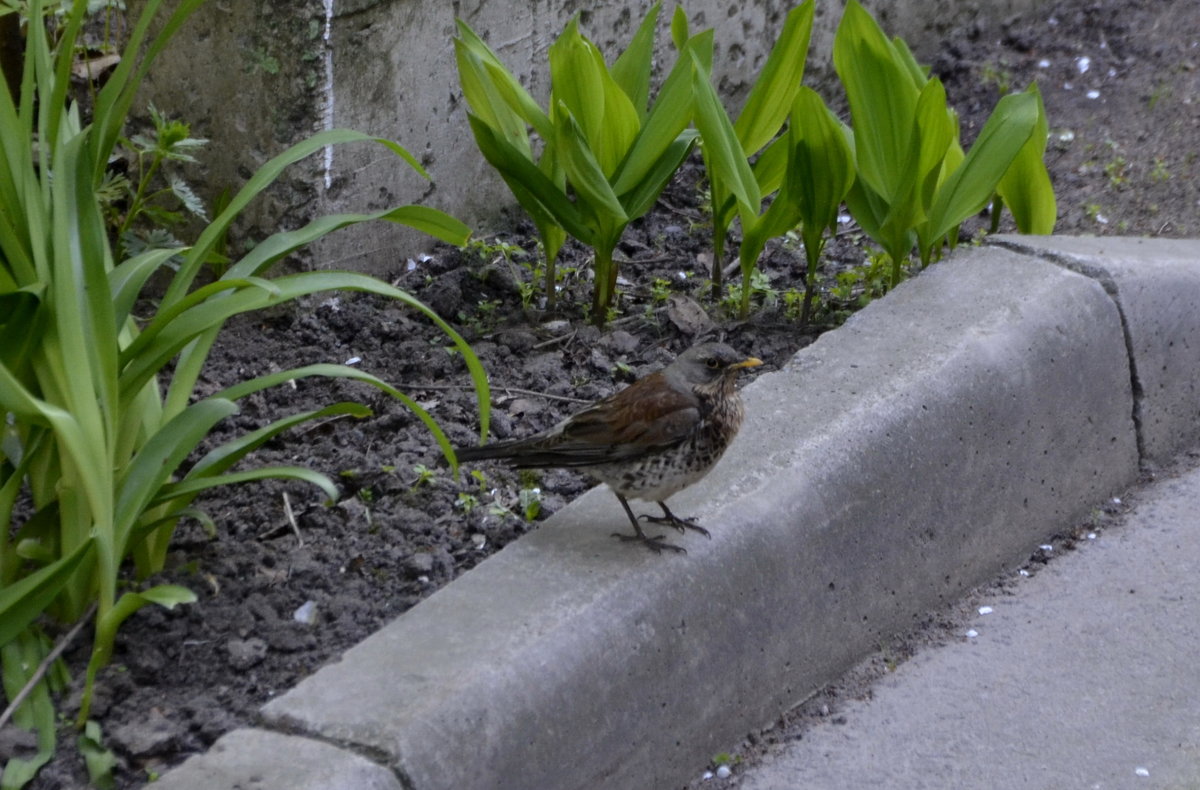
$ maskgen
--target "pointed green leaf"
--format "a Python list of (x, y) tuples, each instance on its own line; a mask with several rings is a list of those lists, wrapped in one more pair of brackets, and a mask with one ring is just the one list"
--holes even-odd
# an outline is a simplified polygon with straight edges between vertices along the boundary
[(1039, 117), (1037, 97), (1031, 94), (1009, 94), (1001, 99), (960, 166), (951, 174), (939, 190), (929, 217), (930, 227), (928, 239), (938, 240), (969, 216), (981, 210), (991, 199), (997, 185), (1033, 132)]
[(1048, 123), (1039, 89), (1034, 82), (1027, 92), (1037, 97), (1038, 119), (1033, 132), (999, 183), (997, 190), (1010, 210), (1020, 233), (1044, 235), (1052, 233), (1056, 222), (1057, 210), (1055, 195), (1044, 160), (1048, 131)]
[(657, 0), (651, 7), (642, 21), (624, 52), (614, 62), (611, 71), (612, 77), (630, 99), (638, 114), (640, 120), (644, 121), (647, 113), (649, 99), (651, 67), (654, 53), (655, 30), (661, 7), (661, 0)]
[(777, 134), (792, 107), (792, 101), (801, 86), (813, 23), (815, 0), (807, 0), (803, 4), (792, 9), (787, 15), (778, 38), (760, 74), (752, 87), (734, 128), (743, 149), (749, 154), (757, 153)]

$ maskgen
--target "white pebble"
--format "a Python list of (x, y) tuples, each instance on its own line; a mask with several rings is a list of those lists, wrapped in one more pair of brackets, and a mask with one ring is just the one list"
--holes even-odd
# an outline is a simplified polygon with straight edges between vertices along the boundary
[(1075, 133), (1071, 130), (1063, 130), (1058, 136), (1059, 141), (1064, 142), (1072, 142), (1075, 138)]
[(714, 775), (711, 771), (705, 771), (701, 777), (703, 781), (707, 781), (712, 779)]
[(1076, 65), (1080, 74), (1086, 73), (1090, 67), (1090, 58), (1086, 56), (1083, 56), (1076, 59)]
[(1094, 100), (1100, 98), (1100, 93), (1097, 89), (1093, 89), (1086, 92), (1086, 98)]
[(978, 632), (974, 629), (971, 629), (966, 632), (966, 637), (971, 638), (975, 638), (978, 636)]
[(1047, 552), (1052, 551), (1054, 547), (1050, 544), (1043, 544), (1038, 547), (1042, 550)]
[(728, 765), (720, 765), (717, 769), (715, 774), (717, 778), (724, 779), (728, 778), (732, 772)]
[(346, 360), (344, 364), (348, 366), (356, 365), (362, 361), (361, 357), (355, 356)]
[(1122, 502), (1121, 498), (1117, 497), (1113, 497), (1112, 499), (1112, 503), (1116, 505), (1118, 505), (1122, 504)]
[(1142, 777), (1149, 777), (1150, 773), (1148, 769), (1144, 767), (1137, 767), (1134, 772), (1137, 776)]
[(1038, 67), (1043, 69), (1047, 68), (1051, 65), (1051, 61), (1047, 59), (1042, 59), (1037, 63)]
[(312, 625), (316, 620), (316, 604), (313, 600), (308, 600), (296, 609), (293, 615), (293, 619), (297, 622), (308, 625)]
[(1028, 571), (1024, 569), (1019, 569), (1017, 573), (1021, 576), (1026, 577), (1030, 576), (1030, 575)]
[(986, 615), (990, 614), (994, 611), (993, 607), (989, 606), (982, 606), (978, 608), (979, 615)]
[(1097, 537), (1097, 533), (1093, 532), (1089, 532), (1085, 537), (1089, 540), (1095, 540)]
[(1106, 215), (1102, 214), (1096, 214), (1096, 220), (1098, 224), (1107, 225), (1109, 221)]

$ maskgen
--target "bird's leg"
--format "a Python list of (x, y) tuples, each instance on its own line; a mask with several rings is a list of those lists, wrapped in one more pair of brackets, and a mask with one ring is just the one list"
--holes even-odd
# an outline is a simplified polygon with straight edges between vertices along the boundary
[(682, 553), (686, 553), (686, 549), (666, 542), (659, 536), (649, 536), (644, 532), (625, 497), (618, 493), (614, 492), (621, 503), (631, 522), (635, 531), (634, 535), (615, 532), (611, 534), (623, 541), (639, 541), (655, 552), (660, 553), (664, 549)]
[(688, 529), (696, 531), (711, 539), (711, 533), (692, 519), (684, 519), (677, 516), (671, 511), (663, 501), (658, 501), (659, 506), (663, 509), (664, 515), (660, 517), (645, 515), (640, 517), (651, 523), (664, 524), (671, 526), (683, 533)]

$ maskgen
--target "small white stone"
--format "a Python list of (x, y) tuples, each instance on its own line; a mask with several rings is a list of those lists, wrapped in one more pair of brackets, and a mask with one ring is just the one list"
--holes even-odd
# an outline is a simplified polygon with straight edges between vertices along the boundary
[(1075, 133), (1071, 130), (1063, 130), (1058, 136), (1059, 141), (1064, 142), (1072, 142), (1075, 138)]
[(712, 779), (714, 775), (711, 771), (705, 771), (701, 777), (703, 781), (707, 781)]
[(1049, 544), (1043, 544), (1038, 547), (1042, 550), (1048, 552), (1053, 551), (1053, 545)]
[(1078, 57), (1075, 62), (1078, 70), (1080, 74), (1086, 73), (1089, 70), (1091, 62), (1090, 57), (1086, 56)]
[(1027, 570), (1023, 569), (1019, 569), (1018, 572), (1019, 575), (1024, 577), (1028, 577), (1031, 575), (1030, 574)]
[(356, 365), (362, 361), (360, 356), (355, 356), (346, 360), (344, 364), (348, 366)]
[(1096, 220), (1098, 224), (1107, 225), (1109, 221), (1106, 215), (1100, 214), (1096, 214)]
[(1042, 59), (1037, 63), (1038, 67), (1043, 69), (1047, 68), (1051, 65), (1051, 61), (1048, 59)]
[(732, 771), (728, 765), (722, 765), (717, 768), (715, 776), (718, 778), (721, 779), (726, 779), (731, 775)]
[(986, 615), (990, 614), (994, 611), (993, 607), (989, 606), (982, 606), (978, 608), (979, 615)]
[(410, 258), (406, 262), (406, 271), (410, 272), (414, 271), (417, 267), (417, 262)]
[(1116, 505), (1118, 505), (1122, 504), (1122, 502), (1121, 498), (1117, 497), (1113, 497), (1112, 499), (1112, 503)]
[(1150, 773), (1148, 769), (1144, 767), (1137, 767), (1134, 772), (1137, 776), (1142, 777), (1149, 777)]
[(1085, 537), (1089, 540), (1095, 540), (1097, 537), (1097, 533), (1093, 532), (1089, 532)]
[(965, 634), (967, 638), (975, 638), (978, 636), (978, 632), (974, 629), (969, 629)]
[(1097, 89), (1092, 89), (1086, 92), (1086, 98), (1094, 100), (1100, 98), (1100, 93)]
[(316, 620), (316, 604), (313, 600), (308, 600), (295, 610), (292, 618), (297, 622), (308, 625), (314, 624)]

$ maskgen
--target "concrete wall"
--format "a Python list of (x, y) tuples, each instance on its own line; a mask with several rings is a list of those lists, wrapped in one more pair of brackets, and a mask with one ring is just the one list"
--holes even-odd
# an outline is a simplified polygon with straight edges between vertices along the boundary
[[(145, 94), (161, 108), (192, 123), (197, 134), (213, 139), (198, 179), (202, 192), (210, 196), (226, 186), (239, 187), (260, 164), (290, 144), (326, 126), (346, 127), (398, 140), (420, 159), (434, 180), (425, 182), (383, 148), (362, 144), (340, 148), (296, 166), (248, 215), (238, 232), (254, 238), (325, 212), (362, 211), (416, 201), (444, 209), (482, 230), (500, 225), (512, 199), (475, 149), (458, 84), (451, 41), (456, 16), (467, 21), (541, 100), (548, 94), (547, 49), (573, 13), (581, 12), (585, 30), (607, 54), (619, 52), (650, 5), (649, 0), (537, 0), (527, 3), (498, 0), (458, 0), (449, 3), (408, 0), (263, 0), (253, 3), (211, 0), (191, 19), (154, 69)], [(694, 29), (716, 28), (716, 78), (731, 107), (739, 106), (765, 58), (791, 0), (756, 0), (744, 3), (692, 0), (685, 4)], [(930, 60), (943, 33), (961, 25), (989, 26), (1041, 0), (867, 0), (886, 31), (905, 37), (923, 59)], [(323, 268), (352, 268), (378, 272), (415, 251), (428, 240), (398, 227), (379, 224), (343, 231), (320, 244), (310, 265)], [(818, 0), (808, 82), (827, 83), (832, 39), (845, 0)], [(660, 38), (667, 40), (666, 25), (674, 5), (668, 1), (661, 19)]]

